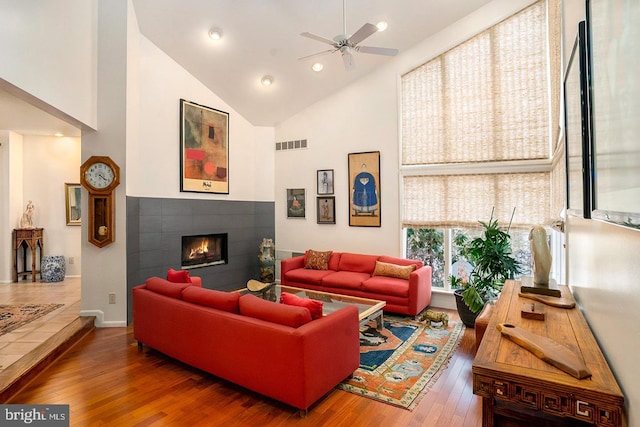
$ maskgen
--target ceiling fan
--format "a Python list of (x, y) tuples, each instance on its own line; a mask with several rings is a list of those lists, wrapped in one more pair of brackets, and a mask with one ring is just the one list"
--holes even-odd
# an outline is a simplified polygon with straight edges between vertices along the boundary
[(332, 40), (308, 32), (304, 32), (299, 35), (331, 45), (331, 49), (297, 59), (303, 60), (322, 55), (339, 51), (342, 56), (344, 66), (346, 70), (351, 70), (355, 67), (355, 63), (352, 52), (358, 52), (372, 54), (391, 56), (397, 55), (398, 49), (378, 47), (364, 46), (358, 44), (378, 31), (377, 27), (370, 23), (366, 23), (352, 35), (347, 34), (346, 23), (346, 0), (343, 0), (343, 34), (335, 36)]

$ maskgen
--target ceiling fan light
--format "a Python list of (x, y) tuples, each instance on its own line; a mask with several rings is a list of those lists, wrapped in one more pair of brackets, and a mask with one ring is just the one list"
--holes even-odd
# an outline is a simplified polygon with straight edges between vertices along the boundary
[(318, 72), (322, 71), (323, 67), (323, 64), (319, 63), (314, 63), (311, 68), (312, 68), (313, 71)]
[(267, 86), (273, 85), (274, 79), (272, 76), (267, 75), (263, 77), (262, 77), (261, 81), (262, 85)]
[(388, 25), (386, 21), (381, 21), (377, 23), (376, 26), (377, 27), (379, 32), (384, 31), (387, 29)]
[(215, 40), (219, 40), (222, 38), (222, 34), (223, 34), (221, 30), (217, 28), (214, 28), (210, 30), (208, 34), (210, 39)]

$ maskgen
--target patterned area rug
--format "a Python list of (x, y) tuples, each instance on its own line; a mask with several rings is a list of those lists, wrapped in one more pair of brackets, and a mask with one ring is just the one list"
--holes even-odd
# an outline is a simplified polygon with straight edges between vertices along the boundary
[(0, 336), (12, 331), (57, 309), (63, 306), (65, 304), (19, 304), (17, 305), (0, 305)]
[(374, 322), (361, 328), (360, 334), (361, 348), (361, 357), (360, 366), (352, 377), (339, 385), (340, 389), (407, 409), (412, 411), (436, 381), (447, 365), (460, 342), (465, 328), (461, 322), (449, 322), (447, 327), (440, 324), (434, 324), (437, 328), (426, 327), (426, 323), (414, 321), (409, 318), (394, 317), (385, 315), (383, 330), (376, 330)]

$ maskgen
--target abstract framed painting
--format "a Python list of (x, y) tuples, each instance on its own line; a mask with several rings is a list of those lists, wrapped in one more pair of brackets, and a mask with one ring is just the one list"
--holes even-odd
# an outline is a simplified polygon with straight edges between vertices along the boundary
[(306, 218), (306, 204), (305, 189), (287, 189), (287, 218)]
[(381, 227), (381, 194), (380, 171), (380, 151), (372, 152), (350, 153), (348, 155), (349, 195), (349, 226), (372, 227)]
[(325, 197), (317, 197), (317, 224), (336, 224), (335, 211), (335, 196), (327, 196)]
[(181, 156), (180, 171), (180, 192), (191, 192), (229, 194), (229, 113), (218, 110), (181, 99), (180, 104), (180, 152)]

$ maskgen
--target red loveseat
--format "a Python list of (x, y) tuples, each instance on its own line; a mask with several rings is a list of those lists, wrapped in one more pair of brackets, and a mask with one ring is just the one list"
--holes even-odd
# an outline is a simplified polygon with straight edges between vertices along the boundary
[[(385, 301), (384, 311), (415, 316), (431, 303), (431, 286), (432, 270), (430, 266), (426, 266), (420, 261), (383, 256), (348, 253), (307, 251), (304, 255), (281, 260), (281, 284), (295, 287)], [(328, 254), (328, 262), (324, 266), (309, 265), (309, 255), (314, 252)]]
[(144, 344), (178, 360), (219, 377), (305, 411), (316, 401), (353, 373), (359, 367), (359, 325), (356, 306), (349, 306), (313, 321), (308, 308), (265, 301), (251, 294), (241, 296), (235, 292), (224, 292), (199, 287), (189, 283), (173, 283), (154, 276), (132, 290), (134, 337), (140, 346)]

